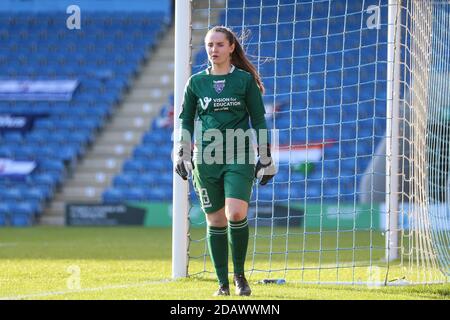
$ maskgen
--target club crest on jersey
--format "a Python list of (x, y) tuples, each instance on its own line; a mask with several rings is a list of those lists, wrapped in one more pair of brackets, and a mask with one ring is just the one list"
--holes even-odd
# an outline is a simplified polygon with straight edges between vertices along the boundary
[(225, 86), (225, 81), (227, 80), (216, 80), (218, 81), (213, 81), (215, 91), (219, 94), (222, 92)]

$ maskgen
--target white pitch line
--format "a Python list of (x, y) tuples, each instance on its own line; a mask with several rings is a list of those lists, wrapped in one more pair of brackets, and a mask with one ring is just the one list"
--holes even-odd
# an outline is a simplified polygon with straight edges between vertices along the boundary
[(0, 297), (0, 300), (17, 300), (33, 298), (45, 297), (49, 296), (71, 294), (75, 293), (92, 292), (105, 290), (116, 289), (137, 287), (141, 287), (153, 284), (157, 284), (171, 282), (174, 280), (168, 279), (162, 279), (164, 280), (148, 281), (140, 283), (131, 284), (113, 285), (94, 288), (79, 289), (71, 290), (58, 291), (37, 293), (25, 295), (21, 295), (6, 297)]
[(18, 243), (0, 243), (0, 247), (13, 247), (18, 245)]

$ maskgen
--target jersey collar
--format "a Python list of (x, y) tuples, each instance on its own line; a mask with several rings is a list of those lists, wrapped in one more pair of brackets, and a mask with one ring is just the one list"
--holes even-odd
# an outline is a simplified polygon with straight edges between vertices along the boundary
[[(235, 68), (235, 66), (231, 64), (231, 66), (230, 70), (228, 74), (230, 74), (234, 72)], [(206, 74), (210, 75), (211, 73), (211, 67), (208, 67), (206, 70)]]

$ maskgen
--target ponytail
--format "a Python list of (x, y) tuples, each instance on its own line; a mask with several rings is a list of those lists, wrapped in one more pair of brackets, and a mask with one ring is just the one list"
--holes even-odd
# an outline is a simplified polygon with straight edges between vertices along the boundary
[(238, 68), (246, 71), (250, 73), (256, 81), (257, 85), (263, 95), (265, 90), (265, 89), (260, 76), (257, 71), (255, 67), (247, 57), (238, 38), (232, 30), (224, 26), (216, 26), (208, 31), (208, 33), (213, 32), (221, 32), (225, 34), (230, 44), (230, 45), (235, 44), (235, 48), (231, 56), (231, 63)]

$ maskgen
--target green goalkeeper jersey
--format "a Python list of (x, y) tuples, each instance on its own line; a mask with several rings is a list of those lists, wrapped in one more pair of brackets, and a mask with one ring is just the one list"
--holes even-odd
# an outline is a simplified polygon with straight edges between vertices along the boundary
[[(190, 77), (185, 89), (182, 111), (179, 117), (181, 120), (181, 128), (188, 131), (192, 137), (194, 133), (194, 122), (197, 117), (196, 125), (201, 124), (201, 129), (196, 134), (196, 143), (198, 147), (198, 135), (201, 131), (202, 137), (202, 147), (206, 147), (216, 140), (213, 138), (207, 139), (207, 131), (213, 129), (222, 133), (224, 145), (227, 141), (227, 130), (237, 132), (236, 129), (242, 129), (243, 132), (249, 132), (250, 126), (249, 119), (252, 127), (256, 131), (258, 143), (264, 139), (268, 142), (267, 127), (264, 115), (265, 111), (261, 93), (252, 75), (248, 72), (232, 66), (229, 73), (224, 75), (211, 75), (209, 68)], [(245, 149), (248, 151), (249, 144), (245, 142)]]

